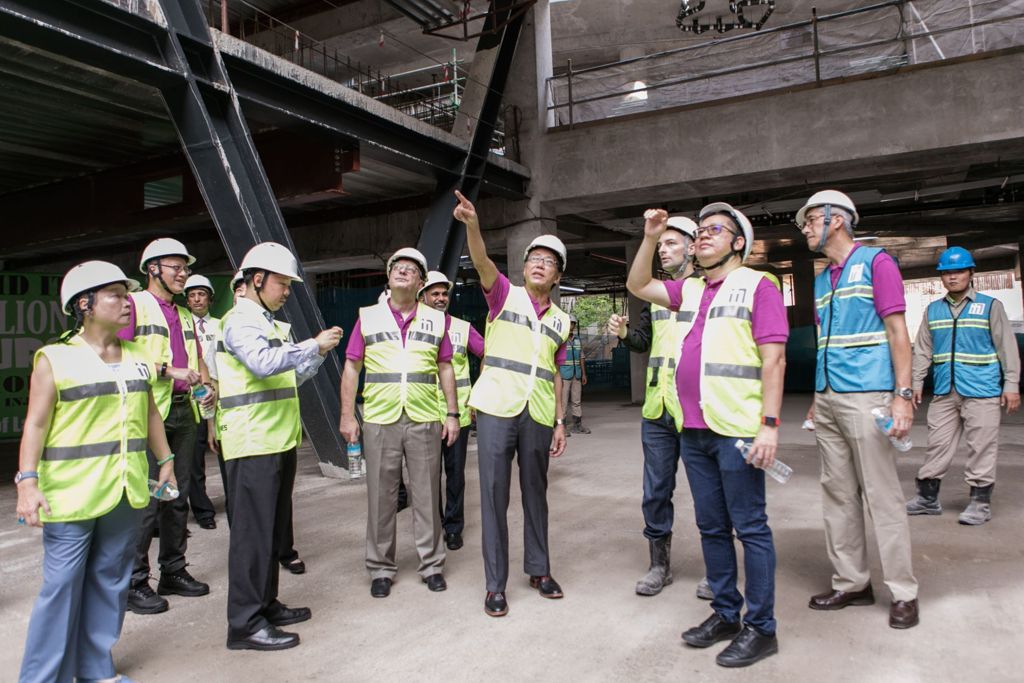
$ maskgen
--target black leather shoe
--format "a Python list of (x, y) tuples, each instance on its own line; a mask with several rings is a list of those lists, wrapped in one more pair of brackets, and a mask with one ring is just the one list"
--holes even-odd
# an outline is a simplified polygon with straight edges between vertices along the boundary
[(919, 618), (918, 601), (915, 599), (910, 601), (895, 601), (891, 603), (889, 622), (890, 627), (897, 629), (906, 629), (915, 626), (919, 623)]
[(734, 668), (748, 666), (779, 652), (776, 635), (762, 635), (750, 626), (744, 626), (743, 629), (723, 651), (717, 655), (716, 662), (719, 666)]
[(212, 530), (217, 528), (215, 519), (211, 518), (209, 519), (197, 520), (200, 528), (207, 530)]
[(447, 590), (447, 585), (446, 581), (441, 573), (436, 573), (422, 579), (422, 580), (427, 586), (430, 591), (435, 592), (441, 592)]
[(531, 576), (529, 582), (530, 588), (537, 589), (542, 597), (552, 599), (558, 599), (563, 597), (563, 592), (559, 584), (550, 576)]
[(186, 597), (196, 597), (206, 595), (210, 592), (209, 585), (198, 581), (192, 577), (186, 569), (182, 568), (176, 572), (170, 573), (162, 573), (158, 585), (157, 592), (161, 595), (175, 594)]
[(311, 609), (306, 607), (292, 608), (282, 606), (278, 611), (269, 614), (265, 613), (265, 616), (270, 623), (275, 626), (284, 626), (303, 622), (311, 619)]
[(689, 629), (683, 632), (681, 638), (689, 645), (699, 648), (706, 648), (719, 641), (732, 638), (741, 632), (743, 626), (739, 621), (730, 623), (726, 621), (716, 612), (698, 626)]
[(383, 577), (381, 578), (373, 579), (371, 583), (370, 593), (373, 598), (384, 598), (390, 596), (391, 588), (393, 581), (389, 578)]
[(448, 550), (458, 550), (464, 546), (463, 539), (461, 533), (446, 533), (444, 538), (445, 544)]
[(291, 573), (297, 575), (305, 573), (306, 567), (304, 563), (300, 558), (297, 557), (289, 562), (281, 562), (282, 567)]
[(155, 614), (167, 611), (169, 607), (168, 601), (155, 593), (150, 586), (148, 581), (143, 583), (132, 585), (129, 590), (127, 605), (127, 609), (132, 612), (138, 614)]
[(508, 605), (504, 591), (500, 592), (488, 592), (485, 597), (485, 612), (488, 616), (497, 617), (505, 616), (508, 612)]
[(227, 648), (234, 650), (256, 650), (269, 651), (289, 649), (298, 645), (300, 641), (298, 634), (281, 631), (277, 626), (271, 625), (246, 637), (240, 638), (227, 637)]
[(811, 597), (808, 605), (811, 609), (820, 610), (838, 610), (848, 606), (864, 606), (874, 604), (873, 590), (870, 583), (864, 590), (847, 592), (836, 590), (828, 591)]

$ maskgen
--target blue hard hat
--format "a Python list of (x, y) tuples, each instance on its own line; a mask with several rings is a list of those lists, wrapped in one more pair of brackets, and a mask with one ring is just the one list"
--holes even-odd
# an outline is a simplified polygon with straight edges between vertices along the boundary
[(941, 271), (962, 270), (977, 267), (970, 252), (962, 247), (955, 246), (947, 249), (940, 255), (937, 266), (937, 271)]

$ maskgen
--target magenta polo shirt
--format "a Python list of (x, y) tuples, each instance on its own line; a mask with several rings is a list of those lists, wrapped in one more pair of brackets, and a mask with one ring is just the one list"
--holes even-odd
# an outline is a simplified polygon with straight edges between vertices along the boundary
[(479, 358), (482, 358), (484, 354), (484, 339), (471, 324), (469, 331), (469, 340), (467, 346), (469, 352)]
[[(490, 291), (482, 287), (489, 309), (488, 321), (493, 321), (505, 305), (511, 286), (510, 280), (503, 274), (499, 272), (497, 278)], [(550, 299), (548, 304), (543, 306), (529, 295), (529, 290), (526, 290), (538, 318), (542, 317), (550, 307)], [(554, 362), (556, 366), (564, 364), (566, 356), (566, 344), (562, 343), (557, 349)]]
[[(901, 274), (897, 265), (892, 257), (887, 253), (883, 251), (876, 255), (872, 262), (872, 284), (874, 304), (878, 316), (883, 319), (891, 314), (905, 312), (906, 308), (904, 286)], [(830, 263), (828, 266), (832, 287), (836, 287), (842, 271), (850, 257), (862, 245), (857, 242), (842, 264), (836, 265)], [(815, 322), (820, 324), (820, 319), (815, 309)]]
[[(178, 368), (188, 368), (188, 355), (184, 341), (182, 325), (177, 310), (177, 306), (173, 301), (169, 302), (153, 295), (147, 291), (142, 294), (152, 296), (156, 300), (167, 322), (172, 359), (171, 366)], [(127, 341), (134, 341), (137, 318), (135, 300), (129, 297), (130, 311), (130, 324), (118, 332), (116, 336)], [(190, 393), (190, 388), (187, 383), (179, 380), (173, 380), (173, 393)], [(196, 339), (198, 358), (202, 360), (203, 354), (201, 340)]]
[[(692, 327), (683, 342), (681, 358), (676, 375), (676, 385), (684, 417), (683, 428), (708, 429), (701, 408), (700, 377), (702, 361), (702, 336), (710, 304), (723, 283), (723, 279), (707, 283), (702, 295), (700, 305)], [(786, 311), (781, 291), (766, 278), (760, 281), (754, 295), (752, 315), (752, 334), (756, 344), (780, 343), (785, 344), (788, 338), (789, 330)], [(678, 311), (682, 302), (682, 290), (685, 280), (668, 280), (663, 283), (669, 297), (671, 310)]]
[[(358, 317), (351, 331), (346, 349), (346, 358), (356, 361), (363, 361), (365, 353), (365, 343), (361, 331), (360, 319)], [(448, 334), (450, 323), (450, 316), (445, 315), (445, 326), (439, 347), (437, 357), (437, 362), (450, 362), (453, 353)], [(407, 318), (403, 318), (401, 313), (392, 306), (390, 296), (387, 303), (401, 332), (403, 346), (405, 345), (408, 328), (415, 317), (418, 307), (413, 309)]]

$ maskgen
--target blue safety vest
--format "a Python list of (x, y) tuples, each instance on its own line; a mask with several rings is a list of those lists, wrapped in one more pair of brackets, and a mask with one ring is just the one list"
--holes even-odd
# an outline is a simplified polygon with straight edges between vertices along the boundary
[(568, 381), (582, 378), (581, 359), (581, 344), (578, 335), (566, 344), (566, 353), (565, 362), (560, 367), (560, 374), (563, 380)]
[(1000, 396), (1002, 392), (1002, 371), (990, 330), (990, 316), (993, 298), (983, 294), (976, 294), (973, 302), (967, 301), (958, 318), (954, 318), (951, 305), (945, 298), (932, 302), (927, 309), (928, 326), (933, 342), (933, 357), (934, 395), (948, 395), (954, 388), (961, 396), (975, 398), (988, 398)]
[(895, 384), (889, 345), (883, 320), (878, 315), (874, 307), (872, 262), (882, 250), (878, 248), (859, 247), (852, 252), (843, 268), (835, 288), (832, 287), (829, 268), (825, 268), (815, 279), (815, 304), (819, 319), (817, 346), (816, 391), (821, 392), (828, 388), (841, 393), (880, 391), (893, 391)]

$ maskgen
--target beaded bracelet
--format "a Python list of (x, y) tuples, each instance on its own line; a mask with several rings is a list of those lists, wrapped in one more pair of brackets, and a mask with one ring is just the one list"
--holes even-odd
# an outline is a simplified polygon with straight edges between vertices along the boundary
[(157, 462), (157, 465), (162, 467), (164, 465), (174, 460), (176, 456), (172, 452), (168, 457), (164, 459)]

